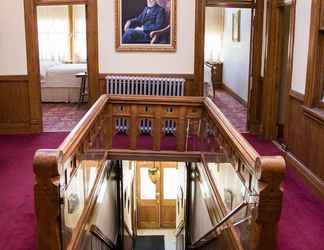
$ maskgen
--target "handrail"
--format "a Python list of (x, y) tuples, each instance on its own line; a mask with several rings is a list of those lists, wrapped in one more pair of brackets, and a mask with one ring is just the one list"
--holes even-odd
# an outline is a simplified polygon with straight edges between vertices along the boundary
[(240, 204), (240, 205), (235, 208), (227, 215), (215, 226), (209, 231), (203, 235), (200, 239), (196, 240), (190, 247), (191, 248), (197, 248), (199, 244), (200, 243), (214, 232), (220, 227), (228, 221), (243, 208), (247, 206), (248, 204), (249, 203), (245, 201)]
[(180, 105), (189, 105), (201, 106), (204, 99), (203, 97), (190, 97), (182, 96), (178, 97), (166, 96), (161, 97), (157, 96), (152, 96), (134, 95), (130, 96), (114, 95), (109, 95), (109, 101), (114, 104), (115, 103), (121, 103), (125, 104), (132, 103), (139, 105), (144, 104), (152, 104), (169, 105), (173, 106)]
[[(213, 179), (207, 166), (206, 161), (203, 154), (202, 155), (202, 166), (203, 174), (205, 174), (207, 178), (207, 183), (208, 185), (211, 189), (213, 197), (216, 199), (215, 202), (220, 209), (220, 211), (219, 211), (224, 217), (221, 221), (225, 218), (227, 218), (227, 215), (232, 213), (228, 211), (226, 207), (222, 201), (221, 197), (218, 191), (215, 183)], [(232, 225), (230, 225), (230, 229), (232, 237), (232, 241), (237, 243), (238, 248), (236, 249), (242, 249), (241, 245), (240, 245), (238, 237)], [(226, 222), (229, 218), (228, 217), (222, 224)], [(243, 207), (239, 207), (243, 205), (242, 204), (238, 207), (241, 209)], [(243, 204), (245, 204), (244, 201)], [(237, 210), (235, 213), (236, 214)]]
[(106, 246), (112, 250), (115, 249), (117, 249), (117, 245), (111, 240), (106, 237), (99, 228), (92, 224), (89, 230), (96, 238), (103, 242)]
[(63, 160), (65, 160), (69, 158), (77, 148), (88, 132), (89, 128), (93, 125), (94, 121), (99, 117), (109, 99), (107, 95), (102, 95), (80, 121), (76, 126), (69, 134), (65, 139), (58, 149), (60, 151), (62, 151), (63, 155)]
[(250, 167), (254, 167), (257, 159), (260, 156), (247, 140), (238, 132), (225, 116), (216, 105), (210, 98), (205, 98), (204, 101), (206, 107), (208, 112), (211, 116), (215, 123), (219, 125), (219, 130), (220, 128), (232, 143), (232, 146), (239, 152), (240, 152), (241, 157), (247, 161), (249, 163)]

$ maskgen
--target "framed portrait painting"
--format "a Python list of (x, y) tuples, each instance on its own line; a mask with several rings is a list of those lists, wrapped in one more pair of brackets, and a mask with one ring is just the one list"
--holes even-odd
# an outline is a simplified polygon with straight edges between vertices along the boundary
[(116, 51), (134, 52), (138, 51), (147, 52), (176, 52), (176, 0), (116, 0)]
[(237, 10), (236, 12), (232, 14), (232, 41), (235, 42), (240, 42), (240, 33), (241, 17), (241, 10)]

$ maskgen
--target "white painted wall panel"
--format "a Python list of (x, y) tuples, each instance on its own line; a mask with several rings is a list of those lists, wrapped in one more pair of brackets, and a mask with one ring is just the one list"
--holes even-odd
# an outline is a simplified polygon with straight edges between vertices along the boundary
[(24, 0), (0, 0), (0, 8), (1, 12), (0, 19), (0, 75), (23, 75), (27, 74), (26, 42), (25, 33), (24, 6)]

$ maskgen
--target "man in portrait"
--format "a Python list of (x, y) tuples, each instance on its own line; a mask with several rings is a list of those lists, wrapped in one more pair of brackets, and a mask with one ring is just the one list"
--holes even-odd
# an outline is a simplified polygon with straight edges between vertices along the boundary
[(166, 17), (166, 13), (165, 9), (160, 6), (157, 2), (157, 0), (147, 0), (147, 4), (143, 10), (140, 15), (127, 21), (124, 27), (124, 33), (122, 37), (122, 44), (145, 44), (150, 43), (151, 39), (153, 35), (153, 32), (164, 28), (167, 22)]

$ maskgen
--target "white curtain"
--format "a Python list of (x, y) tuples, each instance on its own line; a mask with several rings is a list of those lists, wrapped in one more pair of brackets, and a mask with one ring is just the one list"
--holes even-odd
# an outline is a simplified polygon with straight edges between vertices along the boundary
[(223, 36), (224, 34), (224, 8), (214, 7), (207, 7), (206, 10), (205, 34), (205, 60), (208, 61), (221, 61), (222, 59)]
[(68, 12), (68, 6), (41, 6), (37, 8), (38, 24), (39, 50), (40, 60), (45, 61), (64, 62), (70, 58), (70, 48), (69, 44), (70, 38)]
[(86, 33), (86, 14), (85, 5), (74, 5), (73, 8), (73, 13), (74, 35), (73, 33), (74, 42), (73, 57), (73, 61), (78, 62), (86, 62), (87, 60), (87, 54)]
[(73, 63), (87, 62), (86, 26), (85, 5), (73, 5), (72, 27), (70, 27), (69, 12), (69, 6), (41, 6), (37, 8), (38, 26), (39, 48), (40, 61), (50, 61), (60, 63), (72, 60)]

